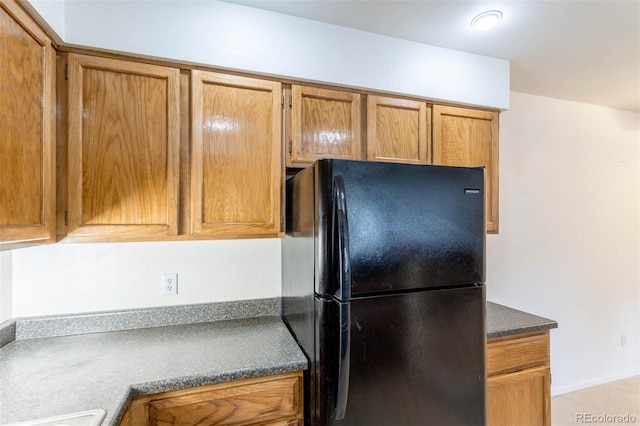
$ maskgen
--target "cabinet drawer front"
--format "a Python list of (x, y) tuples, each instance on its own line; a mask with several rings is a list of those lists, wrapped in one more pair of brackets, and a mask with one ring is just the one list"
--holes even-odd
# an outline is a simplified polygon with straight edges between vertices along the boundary
[(536, 366), (548, 365), (549, 355), (549, 335), (547, 330), (543, 332), (526, 334), (515, 337), (500, 338), (489, 340), (487, 347), (487, 374), (490, 376), (501, 373), (510, 372)]
[(151, 401), (149, 405), (150, 425), (183, 425), (206, 424), (210, 425), (249, 424), (289, 424), (284, 419), (293, 419), (298, 418), (301, 412), (301, 379), (300, 375), (262, 380), (255, 382), (224, 385), (213, 389)]

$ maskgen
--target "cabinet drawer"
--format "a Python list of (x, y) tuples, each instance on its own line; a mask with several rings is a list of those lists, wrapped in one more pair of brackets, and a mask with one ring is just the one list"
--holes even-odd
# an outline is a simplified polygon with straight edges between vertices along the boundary
[(155, 399), (149, 402), (149, 419), (151, 425), (192, 425), (196, 424), (223, 425), (255, 424), (282, 425), (297, 424), (297, 420), (301, 414), (301, 374), (294, 374), (233, 382), (200, 388), (177, 395), (172, 395), (165, 398)]
[(549, 335), (548, 331), (544, 331), (507, 337), (492, 339), (488, 341), (487, 350), (487, 375), (490, 376), (502, 373), (517, 371), (527, 368), (538, 366), (548, 365), (549, 361)]

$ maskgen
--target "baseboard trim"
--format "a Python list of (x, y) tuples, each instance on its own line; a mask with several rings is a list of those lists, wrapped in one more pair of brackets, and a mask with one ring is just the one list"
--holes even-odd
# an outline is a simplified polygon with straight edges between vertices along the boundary
[(640, 374), (640, 369), (633, 370), (613, 375), (600, 377), (585, 381), (568, 385), (556, 387), (552, 386), (551, 389), (551, 397), (556, 396), (580, 390), (595, 386), (629, 378)]

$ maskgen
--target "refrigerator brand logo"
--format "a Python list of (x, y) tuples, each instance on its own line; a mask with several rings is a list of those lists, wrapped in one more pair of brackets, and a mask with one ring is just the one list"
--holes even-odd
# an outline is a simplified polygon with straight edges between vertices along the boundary
[(470, 188), (465, 188), (465, 194), (480, 194), (480, 189)]

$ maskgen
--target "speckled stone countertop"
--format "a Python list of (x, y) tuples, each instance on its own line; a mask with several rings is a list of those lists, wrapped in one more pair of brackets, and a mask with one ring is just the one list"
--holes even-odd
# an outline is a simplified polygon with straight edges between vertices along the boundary
[(107, 413), (102, 425), (117, 425), (132, 398), (137, 395), (148, 394), (227, 381), (306, 369), (308, 361), (278, 316), (262, 317), (134, 329), (19, 340), (13, 341), (0, 349), (0, 424), (10, 423), (103, 408)]
[[(93, 314), (21, 319), (0, 324), (0, 424), (50, 417), (101, 408), (107, 412), (103, 425), (117, 425), (131, 400), (135, 396), (253, 377), (307, 369), (307, 360), (276, 313), (278, 304), (274, 299), (244, 302), (109, 312)], [(487, 337), (491, 338), (549, 329), (558, 327), (555, 321), (493, 303), (487, 302)], [(257, 317), (243, 318), (252, 314)]]
[(511, 335), (551, 329), (559, 327), (556, 321), (541, 317), (491, 302), (487, 302), (487, 338), (505, 337)]

